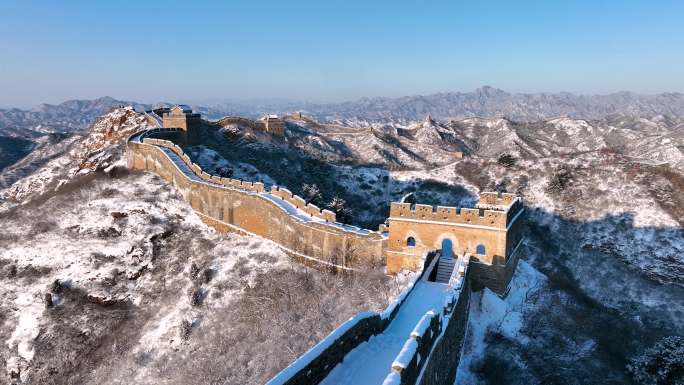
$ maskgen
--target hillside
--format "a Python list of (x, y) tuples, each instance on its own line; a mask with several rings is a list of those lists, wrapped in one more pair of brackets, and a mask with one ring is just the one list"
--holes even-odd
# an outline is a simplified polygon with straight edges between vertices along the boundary
[[(477, 295), (470, 311), (474, 322), (467, 346), (470, 358), (462, 363), (459, 377), (467, 383), (543, 383), (550, 378), (552, 382), (581, 383), (587, 379), (609, 383), (630, 383), (633, 379), (627, 366), (664, 337), (683, 333), (684, 247), (684, 194), (682, 120), (670, 117), (633, 118), (616, 116), (597, 120), (574, 119), (563, 117), (530, 123), (516, 122), (503, 118), (471, 118), (448, 123), (430, 120), (402, 125), (389, 121), (382, 127), (382, 147), (376, 134), (367, 128), (342, 127), (293, 120), (284, 139), (258, 136), (234, 126), (229, 133), (208, 131), (201, 145), (189, 149), (195, 160), (208, 170), (228, 169), (235, 174), (285, 186), (304, 196), (312, 190), (303, 185), (316, 184), (318, 202), (323, 208), (335, 197), (343, 197), (352, 213), (350, 222), (372, 228), (385, 219), (388, 201), (397, 200), (407, 192), (416, 192), (419, 202), (461, 206), (471, 202), (478, 191), (493, 189), (521, 194), (528, 208), (524, 259), (532, 266), (514, 280), (522, 295), (499, 300), (484, 292)], [(432, 156), (453, 147), (455, 143), (466, 153), (464, 159), (428, 158), (420, 148), (436, 148)], [(407, 149), (418, 155), (401, 159)], [(480, 319), (487, 327), (477, 326)]]
[(128, 107), (105, 114), (81, 137), (41, 167), (1, 192), (3, 200), (0, 215), (5, 230), (0, 237), (0, 296), (5, 299), (0, 306), (0, 362), (4, 369), (0, 383), (45, 384), (156, 384), (219, 383), (232, 384), (263, 383), (341, 323), (359, 311), (383, 309), (401, 287), (401, 282), (373, 271), (348, 277), (308, 269), (291, 261), (274, 243), (253, 236), (221, 235), (204, 225), (174, 188), (153, 174), (128, 173), (124, 166), (122, 141), (130, 134), (145, 127), (145, 119)]
[[(239, 126), (206, 128), (199, 143), (185, 149), (205, 170), (287, 187), (321, 206), (337, 210), (339, 219), (373, 229), (387, 217), (387, 203), (414, 191), (420, 203), (462, 206), (471, 204), (479, 191), (492, 189), (519, 193), (526, 203), (524, 261), (515, 276), (510, 295), (502, 300), (487, 291), (474, 294), (466, 346), (467, 358), (460, 364), (459, 379), (467, 383), (636, 383), (628, 366), (664, 338), (683, 334), (684, 264), (684, 168), (681, 118), (656, 114), (650, 117), (611, 116), (599, 119), (555, 118), (526, 123), (501, 117), (446, 121), (434, 118), (402, 123), (392, 120), (367, 125), (331, 124), (289, 117), (286, 135), (280, 138)], [(121, 167), (122, 139), (145, 126), (144, 118), (129, 108), (116, 110), (100, 118), (87, 133), (71, 135), (40, 152), (1, 172), (0, 177), (19, 179), (1, 192), (2, 220), (11, 228), (1, 239), (8, 246), (0, 255), (5, 275), (2, 295), (9, 299), (0, 331), (6, 344), (1, 356), (8, 371), (30, 383), (63, 383), (66, 378), (78, 378), (83, 383), (148, 383), (185, 381), (179, 370), (206, 380), (226, 375), (230, 383), (261, 383), (347, 317), (359, 309), (379, 308), (399, 286), (381, 275), (361, 276), (350, 282), (299, 268), (260, 238), (216, 235), (199, 222), (173, 188), (151, 174), (126, 174)], [(266, 290), (270, 287), (284, 288), (296, 299), (304, 279), (320, 297), (282, 302), (283, 292)], [(254, 300), (264, 295), (279, 305), (281, 318), (275, 318)], [(188, 287), (208, 289), (207, 303), (195, 309)], [(193, 264), (214, 271), (208, 281), (194, 281)], [(191, 364), (196, 362), (221, 362), (222, 372)], [(303, 342), (291, 324), (316, 333)], [(268, 339), (290, 346), (286, 353), (272, 351)], [(110, 346), (119, 346), (124, 357), (112, 364)], [(62, 358), (55, 353), (68, 346), (79, 355)], [(54, 308), (44, 308), (46, 292), (55, 294)], [(54, 279), (74, 284), (61, 295)], [(243, 354), (227, 348), (244, 340)], [(72, 319), (81, 312), (93, 327)], [(219, 313), (236, 325), (227, 331)], [(245, 282), (239, 293), (231, 290), (234, 281)], [(239, 325), (258, 324), (258, 334)], [(181, 330), (191, 330), (190, 338), (183, 343)], [(119, 330), (114, 336), (104, 336), (103, 329)], [(296, 314), (306, 314), (306, 320), (293, 321)], [(221, 296), (210, 293), (231, 293), (230, 301)], [(120, 379), (113, 373), (134, 373)]]

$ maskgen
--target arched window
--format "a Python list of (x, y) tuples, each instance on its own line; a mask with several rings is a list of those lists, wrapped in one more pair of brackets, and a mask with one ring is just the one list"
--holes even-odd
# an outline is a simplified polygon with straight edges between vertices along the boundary
[(441, 255), (445, 258), (452, 258), (453, 256), (453, 243), (450, 238), (446, 238), (442, 240), (441, 249)]
[(413, 237), (408, 237), (406, 243), (408, 247), (415, 247), (416, 243), (415, 238)]
[(486, 249), (484, 245), (482, 244), (480, 244), (476, 246), (476, 254), (481, 255), (485, 255), (486, 253)]

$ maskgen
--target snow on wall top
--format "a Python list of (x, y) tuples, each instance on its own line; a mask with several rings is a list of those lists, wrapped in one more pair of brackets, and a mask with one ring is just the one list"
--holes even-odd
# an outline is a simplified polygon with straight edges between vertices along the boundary
[(208, 183), (255, 193), (275, 204), (296, 219), (307, 222), (316, 222), (337, 228), (343, 231), (362, 236), (376, 235), (383, 236), (379, 233), (374, 231), (336, 222), (336, 214), (328, 209), (321, 209), (298, 196), (291, 193), (288, 189), (272, 185), (271, 191), (267, 192), (263, 183), (242, 181), (237, 179), (220, 177), (206, 173), (183, 152), (181, 148), (171, 141), (147, 137), (151, 134), (162, 132), (167, 129), (154, 129), (132, 136), (129, 140), (133, 142), (142, 143), (158, 146), (168, 156), (172, 159), (181, 172), (194, 181)]

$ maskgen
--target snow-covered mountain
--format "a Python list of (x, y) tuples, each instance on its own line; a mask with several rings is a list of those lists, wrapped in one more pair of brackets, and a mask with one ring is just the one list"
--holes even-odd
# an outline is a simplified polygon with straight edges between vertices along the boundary
[[(469, 330), (459, 380), (472, 384), (585, 383), (643, 383), (631, 368), (655, 354), (649, 349), (684, 333), (684, 230), (683, 118), (669, 115), (634, 116), (612, 115), (597, 119), (561, 116), (525, 123), (502, 116), (448, 120), (432, 117), (413, 120), (364, 120), (327, 123), (291, 118), (283, 139), (238, 126), (204, 131), (201, 145), (186, 148), (188, 154), (206, 169), (232, 173), (238, 177), (282, 185), (301, 195), (316, 190), (315, 203), (323, 208), (336, 198), (345, 202), (350, 222), (372, 228), (387, 218), (387, 203), (414, 191), (420, 203), (462, 206), (473, 202), (479, 190), (497, 190), (521, 193), (526, 205), (524, 260), (505, 299), (484, 291), (473, 296)], [(0, 191), (2, 231), (0, 257), (0, 338), (0, 359), (9, 374), (1, 381), (32, 383), (182, 383), (222, 379), (228, 383), (262, 383), (358, 309), (379, 308), (401, 286), (381, 274), (347, 280), (301, 269), (287, 260), (272, 244), (255, 237), (219, 236), (200, 223), (177, 192), (155, 175), (124, 172), (122, 139), (145, 126), (145, 118), (131, 108), (118, 108), (100, 118), (89, 130), (38, 143), (29, 156), (0, 172), (8, 187)]]
[(49, 160), (1, 192), (0, 287), (0, 384), (157, 384), (161, 381), (170, 384), (207, 383), (256, 384), (265, 382), (345, 320), (362, 310), (382, 310), (402, 288), (401, 281), (374, 271), (350, 277), (325, 274), (294, 263), (272, 242), (253, 236), (221, 235), (204, 225), (181, 195), (165, 181), (152, 173), (129, 173), (124, 166), (122, 141), (132, 133), (145, 127), (146, 118), (129, 107), (116, 109), (102, 116), (87, 132), (60, 142), (63, 148), (47, 153)]

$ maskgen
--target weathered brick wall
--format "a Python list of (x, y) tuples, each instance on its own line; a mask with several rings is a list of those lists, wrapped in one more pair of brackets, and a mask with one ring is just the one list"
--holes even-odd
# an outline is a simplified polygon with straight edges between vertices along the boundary
[[(189, 180), (155, 144), (155, 139), (149, 143), (128, 142), (128, 162), (131, 169), (153, 171), (175, 185), (194, 210), (201, 214), (203, 219), (222, 231), (233, 231), (237, 227), (241, 231), (258, 235), (276, 242), (292, 255), (301, 254), (300, 258), (305, 259), (312, 263), (331, 264), (356, 267), (372, 264), (384, 264), (383, 247), (383, 238), (378, 232), (368, 232), (364, 234), (354, 231), (347, 231), (337, 226), (330, 225), (322, 221), (302, 221), (290, 215), (276, 204), (257, 193), (263, 190), (263, 185), (259, 183), (248, 183), (222, 178), (217, 181), (214, 177), (201, 171), (198, 165), (189, 165), (205, 183)], [(322, 210), (319, 215), (330, 219), (330, 214)], [(315, 214), (314, 209), (309, 207), (308, 212)], [(227, 187), (235, 187), (240, 182), (240, 189)], [(170, 148), (177, 153), (181, 149)], [(187, 156), (181, 156), (187, 163)]]
[[(486, 254), (481, 257), (482, 261), (489, 263), (498, 256), (506, 256), (507, 234), (506, 229), (494, 228), (475, 228), (464, 226), (459, 226), (448, 223), (439, 223), (408, 221), (398, 218), (389, 218), (389, 234), (387, 254), (389, 272), (396, 272), (406, 268), (410, 269), (414, 268), (420, 256), (429, 250), (441, 249), (443, 239), (451, 239), (453, 252), (460, 255), (467, 253), (475, 253), (478, 245), (486, 245)], [(412, 246), (407, 244), (408, 237), (413, 237), (416, 245)]]
[[(392, 365), (391, 372), (388, 377), (393, 378), (394, 382), (403, 385), (414, 385), (427, 361), (426, 361), (442, 329), (442, 318), (440, 314), (428, 312), (423, 318), (429, 317), (429, 326), (420, 334), (413, 332), (411, 334), (403, 346), (402, 351)], [(410, 350), (411, 354), (410, 360), (406, 361), (406, 357), (400, 357), (406, 352)], [(401, 362), (403, 358), (404, 362)]]
[[(401, 306), (408, 297), (414, 286), (409, 286), (382, 313), (369, 312), (361, 313), (346, 323), (340, 326), (322, 341), (282, 371), (267, 383), (267, 385), (315, 385), (324, 379), (336, 365), (343, 361), (345, 355), (372, 336), (383, 332), (396, 316)], [(424, 344), (431, 345), (439, 331), (441, 324), (437, 325), (438, 320), (431, 324), (431, 334), (424, 333)], [(430, 253), (425, 256), (421, 273), (416, 278), (414, 283), (421, 279), (428, 269), (435, 257), (435, 253)]]
[(413, 205), (414, 207), (409, 203), (404, 203), (392, 202), (390, 206), (390, 217), (415, 220), (433, 221), (442, 222), (457, 223), (493, 227), (506, 228), (506, 211), (472, 208), (464, 208), (437, 206), (436, 208), (430, 205), (418, 204)]
[(241, 117), (228, 116), (220, 119), (215, 123), (220, 126), (224, 126), (232, 124), (236, 124), (249, 127), (253, 129), (260, 130), (264, 130), (267, 128), (263, 122), (256, 121), (249, 119)]
[(472, 256), (470, 262), (470, 268), (473, 277), (472, 288), (477, 291), (481, 290), (485, 287), (500, 295), (504, 295), (518, 263), (521, 251), (518, 249), (510, 255), (506, 261), (500, 260), (493, 264), (482, 263), (477, 260), (477, 257)]
[[(388, 323), (387, 321), (382, 319), (378, 313), (374, 313), (358, 320), (352, 320), (353, 324), (340, 335), (330, 341), (325, 340), (321, 342), (325, 345), (318, 351), (313, 351), (314, 355), (313, 359), (301, 367), (296, 367), (292, 368), (292, 374), (288, 371), (283, 372), (267, 383), (270, 385), (310, 385), (320, 383), (336, 365), (340, 363), (348, 353), (360, 344), (366, 341), (372, 336), (382, 332)], [(340, 327), (344, 328), (345, 324)]]
[(469, 313), (469, 307), (471, 291), (470, 283), (471, 271), (469, 266), (467, 271), (460, 295), (448, 322), (445, 322), (445, 329), (441, 338), (437, 340), (420, 379), (420, 385), (442, 385), (446, 384), (450, 385), (454, 383), (458, 366), (460, 361), (465, 334)]

